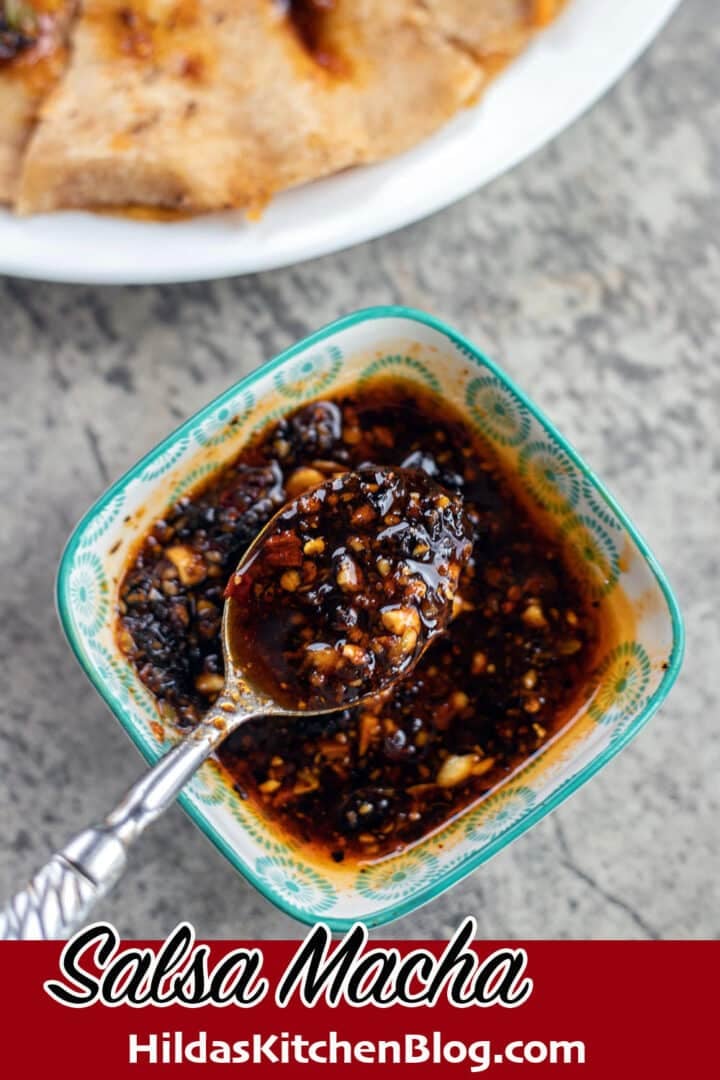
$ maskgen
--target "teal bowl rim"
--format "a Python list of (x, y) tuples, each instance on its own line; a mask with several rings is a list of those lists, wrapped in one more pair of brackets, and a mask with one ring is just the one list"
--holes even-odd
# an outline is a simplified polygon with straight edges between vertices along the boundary
[(186, 420), (113, 483), (82, 517), (67, 541), (59, 565), (56, 583), (56, 603), (61, 626), (76, 657), (85, 674), (148, 763), (153, 764), (162, 754), (156, 743), (139, 730), (86, 657), (77, 636), (70, 612), (68, 582), (71, 563), (86, 527), (119, 491), (136, 478), (151, 461), (235, 396), (239, 390), (252, 386), (260, 376), (268, 374), (307, 348), (323, 343), (328, 337), (370, 320), (399, 318), (427, 326), (449, 339), (464, 356), (493, 373), (520, 401), (550, 437), (558, 443), (606, 503), (632, 539), (654, 575), (670, 611), (673, 641), (668, 666), (658, 687), (642, 711), (616, 741), (612, 743), (552, 793), (494, 838), (483, 850), (465, 860), (412, 897), (390, 904), (364, 918), (314, 917), (311, 912), (301, 911), (267, 887), (208, 820), (203, 820), (184, 792), (177, 800), (190, 817), (241, 875), (280, 910), (308, 926), (320, 921), (336, 932), (344, 932), (360, 920), (370, 927), (379, 926), (406, 915), (441, 895), (541, 820), (589, 780), (637, 735), (661, 705), (678, 676), (684, 654), (685, 634), (678, 603), (663, 572), (645, 541), (610, 493), (565, 438), (504, 371), (461, 334), (430, 314), (399, 305), (369, 307), (335, 320), (279, 354), (231, 386)]

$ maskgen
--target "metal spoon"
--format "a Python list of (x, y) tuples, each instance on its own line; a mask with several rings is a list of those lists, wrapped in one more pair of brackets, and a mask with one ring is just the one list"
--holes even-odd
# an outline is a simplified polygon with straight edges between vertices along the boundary
[[(0, 913), (0, 940), (67, 938), (85, 920), (95, 903), (104, 896), (124, 871), (130, 846), (171, 804), (196, 771), (228, 736), (249, 720), (265, 716), (299, 718), (308, 710), (283, 707), (268, 693), (251, 684), (239, 669), (233, 644), (233, 631), (237, 618), (237, 601), (228, 595), (223, 611), (222, 642), (225, 667), (224, 690), (196, 728), (161, 758), (139, 782), (135, 784), (102, 823), (82, 831), (51, 859)], [(284, 506), (265, 526), (247, 550), (232, 578), (236, 581), (252, 566), (268, 537), (299, 503), (303, 496)], [(448, 595), (436, 629), (426, 633), (426, 639), (403, 671), (403, 677), (410, 671), (431, 639), (445, 627), (452, 607), (452, 595)], [(393, 680), (385, 679), (354, 691), (353, 706), (387, 688)], [(360, 474), (348, 472), (312, 490), (322, 492)], [(347, 702), (341, 701), (331, 707), (312, 707), (312, 714), (325, 715), (346, 707)], [(375, 470), (375, 475), (399, 476), (404, 470)], [(422, 483), (437, 487), (425, 478)]]

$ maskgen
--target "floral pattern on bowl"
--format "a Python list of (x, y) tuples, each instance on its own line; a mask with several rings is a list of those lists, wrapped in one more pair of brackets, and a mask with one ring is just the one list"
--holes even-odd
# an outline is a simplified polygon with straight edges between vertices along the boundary
[(65, 632), (85, 672), (148, 761), (154, 761), (177, 737), (115, 642), (115, 600), (130, 549), (166, 507), (222, 467), (255, 431), (310, 399), (363, 383), (380, 374), (416, 383), (451, 400), (483, 436), (489, 453), (497, 454), (515, 475), (519, 494), (542, 515), (548, 515), (582, 561), (598, 602), (605, 605), (613, 632), (586, 707), (530, 761), (487, 798), (410, 849), (370, 866), (336, 866), (282, 834), (234, 793), (222, 769), (211, 760), (198, 773), (179, 800), (196, 823), (249, 881), (283, 910), (305, 923), (321, 919), (337, 931), (360, 919), (374, 926), (406, 914), (457, 882), (546, 815), (612, 758), (647, 722), (674, 683), (682, 659), (683, 631), (677, 604), (659, 567), (628, 519), (565, 440), (499, 368), (454, 331), (432, 317), (402, 308), (375, 308), (340, 319), (252, 373), (181, 426), (110, 488), (82, 519), (68, 542), (58, 573), (58, 609)]

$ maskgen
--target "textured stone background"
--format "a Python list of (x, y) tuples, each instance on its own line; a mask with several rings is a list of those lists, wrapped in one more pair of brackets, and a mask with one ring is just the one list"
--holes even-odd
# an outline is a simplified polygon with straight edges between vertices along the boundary
[[(66, 536), (91, 500), (170, 429), (232, 381), (312, 329), (363, 304), (400, 302), (431, 310), (459, 326), (525, 386), (611, 487), (650, 541), (678, 593), (688, 630), (687, 660), (674, 694), (637, 741), (566, 805), (444, 898), (383, 931), (384, 935), (440, 936), (470, 911), (487, 937), (710, 937), (720, 932), (720, 736), (717, 532), (720, 525), (720, 199), (720, 33), (715, 0), (689, 0), (645, 58), (593, 112), (513, 173), (433, 219), (360, 248), (286, 271), (202, 285), (112, 290), (0, 281), (0, 352), (2, 367), (0, 708), (0, 894), (6, 896), (77, 828), (102, 815), (140, 771), (140, 759), (81, 673), (61, 635), (53, 607), (53, 574)], [(301, 930), (244, 883), (180, 810), (175, 809), (146, 836), (127, 876), (100, 910), (127, 935), (160, 937), (181, 918), (192, 919), (203, 936), (297, 936)]]

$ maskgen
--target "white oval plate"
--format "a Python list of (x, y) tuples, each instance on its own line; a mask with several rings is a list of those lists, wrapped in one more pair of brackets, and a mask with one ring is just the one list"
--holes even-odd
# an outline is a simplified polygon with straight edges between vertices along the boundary
[(62, 213), (19, 219), (0, 209), (0, 273), (54, 281), (100, 284), (134, 284), (191, 281), (272, 269), (336, 251), (402, 227), (452, 203), (506, 171), (554, 137), (600, 97), (647, 46), (681, 0), (571, 0), (564, 14), (494, 83), (479, 105), (460, 114), (443, 130), (413, 150), (380, 165), (355, 169), (276, 197), (259, 223), (246, 223), (242, 214), (217, 214), (174, 223), (144, 222), (85, 213)]

